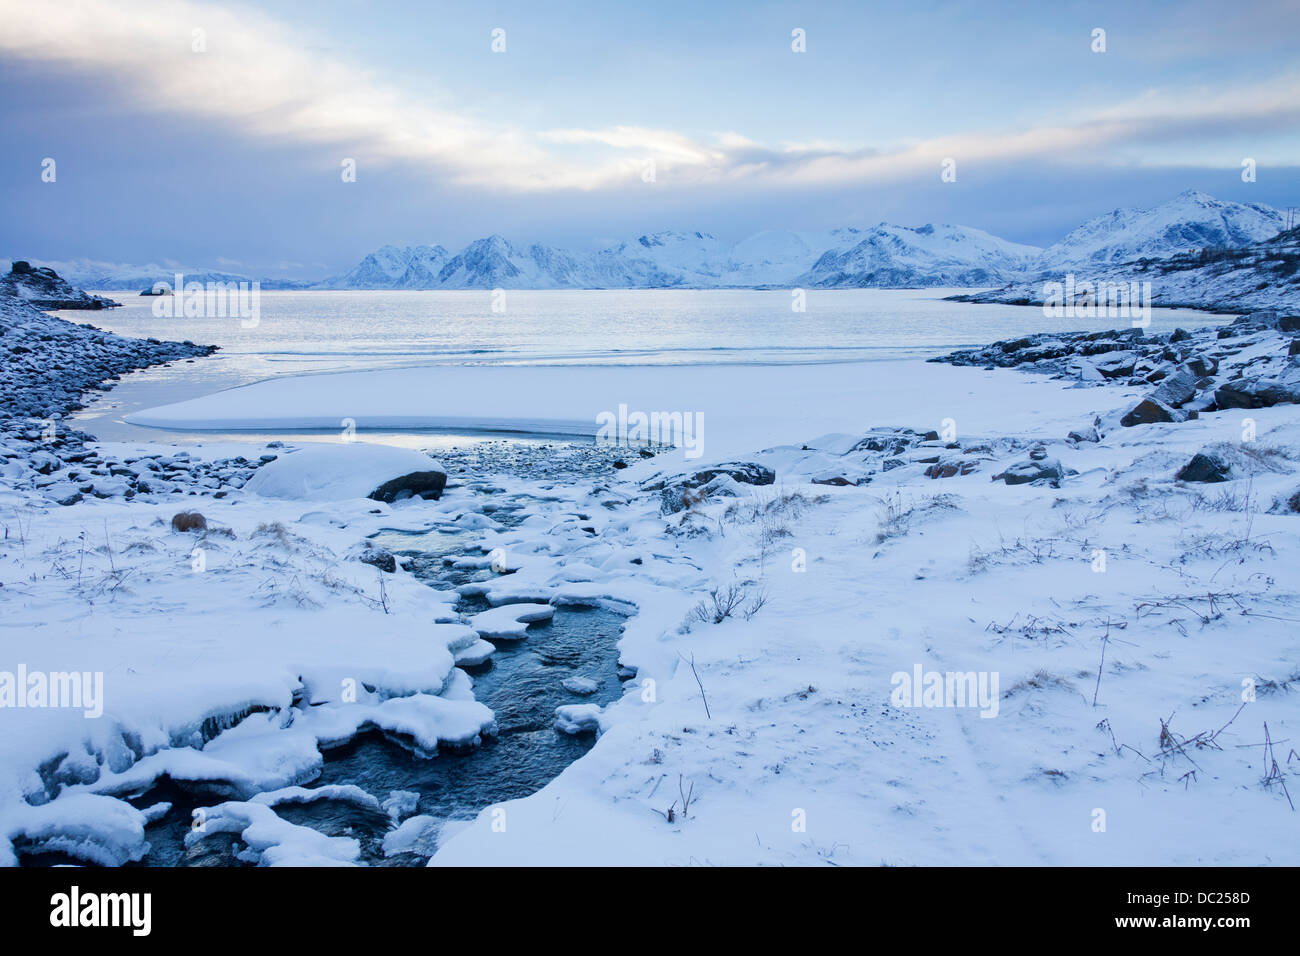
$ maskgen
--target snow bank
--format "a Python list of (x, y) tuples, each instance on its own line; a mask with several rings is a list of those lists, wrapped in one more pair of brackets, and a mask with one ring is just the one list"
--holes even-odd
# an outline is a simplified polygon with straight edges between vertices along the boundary
[(384, 445), (375, 445), (356, 442), (340, 442), (336, 444), (307, 445), (260, 468), (246, 484), (247, 491), (266, 497), (297, 500), (328, 501), (369, 497), (393, 480), (415, 475), (440, 474), (445, 483), (445, 470), (437, 461), (417, 451)]

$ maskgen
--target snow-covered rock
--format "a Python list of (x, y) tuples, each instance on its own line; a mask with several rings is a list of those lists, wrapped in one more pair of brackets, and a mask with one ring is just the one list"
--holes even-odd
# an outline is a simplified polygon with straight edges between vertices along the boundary
[(371, 498), (386, 502), (416, 495), (437, 498), (445, 485), (446, 472), (438, 462), (419, 452), (395, 447), (354, 442), (306, 446), (265, 465), (248, 481), (245, 490), (265, 497), (315, 501), (332, 501), (357, 498)]
[(470, 625), (483, 639), (518, 640), (525, 638), (529, 624), (550, 620), (554, 616), (555, 608), (549, 604), (531, 603), (509, 603), (476, 614), (471, 618)]

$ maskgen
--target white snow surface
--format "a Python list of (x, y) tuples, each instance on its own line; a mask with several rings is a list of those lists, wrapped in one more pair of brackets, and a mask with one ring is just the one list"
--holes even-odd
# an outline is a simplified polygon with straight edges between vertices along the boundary
[[(229, 793), (206, 809), (207, 831), (239, 833), (243, 858), (263, 865), (358, 863), (358, 842), (287, 823), (274, 804), (309, 797), (325, 748), (373, 725), (430, 750), (445, 742), (471, 746), (494, 722), (454, 658), (479, 647), (476, 627), (459, 621), (452, 593), (350, 559), (360, 541), (379, 529), (459, 528), (468, 560), (502, 550), (510, 571), (465, 586), (507, 617), (529, 604), (594, 603), (631, 612), (616, 650), (631, 677), (617, 701), (561, 707), (560, 728), (600, 730), (593, 748), (538, 793), (485, 809), (471, 821), (406, 821), (388, 849), (433, 854), (432, 865), (1300, 864), (1300, 818), (1287, 801), (1300, 795), (1294, 758), (1300, 654), (1300, 516), (1279, 506), (1300, 491), (1300, 407), (1205, 413), (1188, 423), (1111, 427), (1140, 392), (912, 361), (788, 370), (671, 369), (612, 378), (572, 369), (402, 369), (370, 377), (317, 376), (235, 390), (152, 414), (167, 422), (265, 421), (334, 413), (336, 396), (410, 422), (482, 415), (493, 421), (589, 422), (593, 407), (700, 408), (706, 412), (705, 456), (687, 462), (679, 449), (596, 480), (561, 482), (473, 475), (438, 501), (370, 502), (298, 479), (309, 501), (237, 491), (222, 499), (87, 500), (65, 508), (0, 482), (0, 605), (9, 667), (104, 672), (104, 716), (88, 720), (79, 709), (0, 710), (0, 862), (35, 847), (112, 865), (144, 856), (147, 814), (124, 802), (162, 776), (221, 784)], [(641, 481), (739, 458), (773, 468), (776, 485), (743, 486), (670, 516)], [(971, 707), (899, 707), (893, 676), (925, 671), (997, 675), (996, 717)], [(879, 425), (939, 430), (955, 422), (956, 439), (912, 447), (860, 487), (812, 484), (813, 476), (864, 474), (868, 461), (849, 439)], [(1054, 488), (989, 481), (1037, 444), (1076, 473)], [(1236, 471), (1227, 483), (1195, 486), (1172, 476), (1198, 450), (1228, 444)], [(518, 524), (460, 522), (504, 496), (529, 502)], [(176, 534), (167, 523), (180, 504), (206, 513), (207, 533)], [(943, 455), (975, 463), (971, 474), (930, 480), (926, 460)], [(714, 624), (712, 594), (736, 587), (744, 602)], [(1102, 441), (1072, 444), (1064, 434), (1102, 419)], [(1285, 344), (1261, 340), (1224, 363)], [(317, 799), (364, 799), (347, 790)]]

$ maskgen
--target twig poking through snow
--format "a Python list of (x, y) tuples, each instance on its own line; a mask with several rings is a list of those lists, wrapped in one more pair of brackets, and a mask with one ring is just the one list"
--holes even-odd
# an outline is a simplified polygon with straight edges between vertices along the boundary
[[(706, 717), (711, 720), (711, 713), (707, 701), (707, 697), (697, 672), (694, 660), (694, 655), (692, 654), (689, 662), (693, 674), (699, 687), (706, 712)], [(683, 656), (682, 660), (687, 660)]]

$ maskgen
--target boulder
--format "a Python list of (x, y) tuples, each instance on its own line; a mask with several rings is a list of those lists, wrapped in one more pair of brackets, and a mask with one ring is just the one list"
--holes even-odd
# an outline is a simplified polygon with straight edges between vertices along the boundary
[(993, 480), (1001, 479), (1008, 485), (1026, 484), (1041, 481), (1058, 482), (1067, 475), (1066, 470), (1058, 459), (1048, 458), (1039, 460), (1027, 459), (1008, 466), (1004, 472), (993, 476)]
[(602, 712), (601, 707), (595, 704), (571, 704), (558, 706), (555, 710), (555, 728), (560, 732), (571, 735), (599, 731)]
[(933, 479), (967, 475), (977, 470), (978, 462), (974, 460), (955, 457), (946, 457), (933, 464), (929, 465), (925, 470), (924, 475), (929, 478)]
[(1194, 455), (1190, 461), (1180, 469), (1175, 478), (1181, 481), (1209, 483), (1227, 481), (1230, 477), (1231, 466), (1219, 456), (1213, 454), (1201, 452)]
[(1215, 393), (1216, 406), (1220, 409), (1236, 408), (1251, 409), (1300, 402), (1300, 366), (1291, 365), (1278, 374), (1245, 377), (1228, 382), (1220, 386)]
[(1143, 399), (1133, 406), (1120, 420), (1120, 424), (1125, 427), (1160, 422), (1181, 422), (1187, 419), (1187, 414), (1171, 407), (1158, 399), (1149, 397)]
[(1180, 368), (1178, 371), (1164, 379), (1152, 393), (1151, 398), (1173, 408), (1178, 408), (1193, 398), (1196, 393), (1198, 375), (1194, 374), (1187, 368)]
[(1233, 321), (1232, 326), (1245, 327), (1252, 329), (1277, 328), (1279, 319), (1276, 310), (1260, 310), (1239, 317)]
[(395, 573), (397, 565), (395, 556), (384, 548), (378, 547), (367, 541), (357, 557), (360, 562), (373, 566), (386, 573)]
[(649, 491), (659, 490), (661, 498), (661, 511), (666, 514), (677, 513), (711, 497), (735, 497), (740, 493), (735, 486), (741, 484), (760, 486), (774, 484), (775, 472), (771, 469), (753, 462), (732, 462), (706, 468), (691, 474), (663, 481), (646, 483), (642, 488)]
[(389, 503), (413, 497), (438, 498), (446, 484), (446, 471), (438, 462), (415, 450), (355, 442), (312, 444), (279, 456), (263, 455), (262, 460), (270, 459), (258, 469), (245, 486), (246, 491), (265, 497), (315, 501), (334, 501), (363, 498)]

